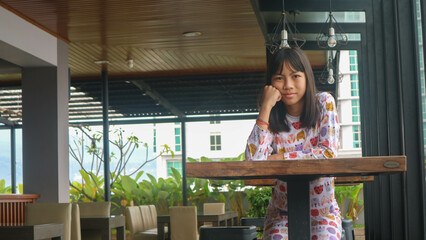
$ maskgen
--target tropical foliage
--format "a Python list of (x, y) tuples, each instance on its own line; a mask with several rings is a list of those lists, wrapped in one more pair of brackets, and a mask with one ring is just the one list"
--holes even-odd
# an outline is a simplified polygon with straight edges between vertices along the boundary
[[(335, 187), (335, 191), (336, 201), (338, 202), (340, 209), (342, 212), (342, 217), (349, 219), (351, 219), (354, 221), (358, 218), (359, 214), (363, 211), (364, 207), (364, 201), (360, 198), (360, 194), (363, 190), (363, 185), (361, 182), (361, 184), (349, 186), (337, 186)], [(343, 213), (345, 203), (348, 199), (349, 205), (347, 211)]]
[(270, 200), (272, 196), (272, 188), (270, 187), (257, 187), (255, 188), (246, 190), (247, 196), (247, 200), (249, 204), (249, 208), (247, 212), (247, 216), (250, 217), (264, 217), (266, 214), (267, 208)]
[[(0, 194), (8, 194), (12, 193), (12, 187), (10, 186), (6, 186), (6, 180), (4, 179), (0, 179)], [(22, 194), (23, 192), (23, 186), (22, 184), (18, 184), (17, 188), (18, 192), (18, 193)]]
[[(150, 159), (146, 156), (136, 170), (128, 173), (124, 171), (132, 155), (136, 149), (143, 147), (147, 151), (148, 145), (134, 136), (125, 137), (124, 130), (118, 129), (112, 131), (113, 139), (109, 142), (112, 147), (110, 156), (111, 174), (110, 173), (113, 211), (122, 213), (126, 206), (137, 205), (155, 204), (159, 215), (168, 213), (169, 206), (181, 205), (183, 200), (182, 191), (182, 177), (179, 171), (173, 168), (171, 176), (166, 179), (155, 177), (140, 170), (147, 164), (156, 159), (164, 153), (173, 153), (168, 146), (164, 145), (158, 156)], [(80, 166), (81, 181), (70, 181), (70, 194), (71, 202), (86, 201), (104, 201), (104, 180), (102, 175), (104, 156), (101, 142), (103, 137), (101, 132), (92, 131), (89, 127), (81, 127), (76, 128), (76, 138), (70, 143), (70, 155)], [(227, 181), (223, 180), (213, 180), (194, 178), (187, 178), (187, 191), (188, 203), (197, 206), (202, 206), (203, 203), (211, 201), (225, 202), (228, 210), (238, 211), (239, 216), (245, 216), (243, 201), (247, 194), (251, 195), (250, 214), (264, 215), (265, 210), (270, 197), (266, 190), (245, 190), (244, 182), (240, 180)], [(244, 161), (244, 153), (234, 158), (226, 158), (219, 161)], [(199, 160), (188, 158), (189, 162), (199, 161), (204, 162), (209, 162), (214, 160), (202, 156)]]
[[(94, 131), (89, 127), (76, 126), (75, 131), (76, 136), (71, 142), (69, 147), (71, 159), (75, 160), (79, 165), (82, 178), (81, 182), (75, 181), (70, 182), (70, 187), (71, 201), (102, 201), (104, 198), (103, 185), (104, 181), (102, 173), (104, 160), (104, 156), (102, 144), (103, 138), (103, 133), (98, 131)], [(140, 140), (135, 136), (125, 137), (125, 131), (120, 128), (112, 130), (114, 140), (110, 140), (111, 152), (108, 160), (110, 164), (110, 188), (113, 189), (120, 186), (122, 181), (128, 181), (128, 177), (138, 173), (145, 165), (155, 160), (160, 156), (166, 153), (174, 154), (167, 145), (163, 145), (158, 155), (150, 159), (148, 157), (148, 145)], [(138, 167), (134, 170), (130, 172), (126, 172), (126, 167), (135, 150), (141, 147), (145, 149), (146, 155), (145, 159), (141, 159)], [(143, 174), (141, 173), (135, 178), (137, 179)]]
[[(115, 211), (123, 212), (125, 206), (136, 205), (155, 204), (159, 215), (168, 213), (168, 206), (182, 205), (182, 176), (176, 169), (172, 168), (172, 176), (166, 179), (160, 178), (156, 179), (154, 176), (139, 170), (145, 165), (165, 153), (173, 153), (167, 145), (164, 145), (158, 156), (151, 159), (145, 158), (135, 172), (124, 174), (124, 169), (135, 149), (142, 147), (148, 148), (147, 144), (140, 142), (136, 136), (124, 137), (124, 130), (118, 129), (113, 132), (116, 140), (110, 142), (115, 149), (111, 151), (111, 156), (109, 161), (115, 165), (111, 167), (112, 171), (110, 176), (111, 180), (112, 203)], [(103, 201), (104, 197), (104, 180), (101, 174), (101, 166), (103, 162), (103, 149), (97, 145), (101, 145), (102, 135), (100, 132), (93, 132), (90, 128), (84, 127), (77, 127), (77, 138), (73, 140), (70, 149), (71, 157), (81, 166), (79, 172), (82, 178), (81, 182), (76, 181), (70, 182), (70, 197), (72, 202), (85, 201)], [(204, 179), (190, 178), (187, 181), (187, 195), (189, 204), (200, 206), (204, 203), (212, 200), (220, 202), (227, 202), (230, 209), (239, 212), (240, 216), (244, 215), (244, 211), (242, 202), (245, 196), (243, 189), (244, 185), (243, 181), (213, 181)], [(219, 161), (242, 161), (244, 158), (244, 154), (240, 154), (237, 158), (227, 158)], [(199, 161), (206, 162), (214, 161), (206, 157), (201, 157)], [(198, 161), (192, 158), (188, 158), (188, 161)], [(141, 178), (145, 174), (144, 180)]]

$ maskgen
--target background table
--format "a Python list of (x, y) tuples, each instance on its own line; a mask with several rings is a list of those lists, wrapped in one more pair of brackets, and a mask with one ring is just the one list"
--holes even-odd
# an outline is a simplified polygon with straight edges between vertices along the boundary
[(117, 240), (125, 240), (125, 217), (123, 216), (113, 216), (109, 218), (80, 218), (81, 230), (82, 232), (86, 230), (97, 230), (101, 231), (102, 235), (102, 240), (111, 240), (111, 231), (114, 227), (117, 231)]
[(17, 239), (22, 240), (51, 239), (60, 240), (64, 234), (64, 227), (62, 223), (54, 223), (50, 224), (45, 224), (26, 226), (0, 226), (0, 239), (5, 240), (15, 240)]
[(286, 160), (268, 161), (251, 161), (229, 162), (207, 162), (187, 163), (187, 177), (192, 177), (214, 179), (279, 179), (287, 181), (289, 228), (289, 239), (310, 239), (310, 214), (309, 191), (309, 182), (320, 177), (343, 176), (362, 176), (400, 173), (406, 171), (406, 156), (381, 156), (379, 157), (344, 158), (322, 159)]
[[(335, 181), (335, 185), (337, 186), (341, 186), (358, 184), (366, 182), (370, 182), (374, 181), (374, 176), (346, 176), (344, 177), (336, 177)], [(275, 185), (276, 179), (247, 179), (243, 181), (246, 186), (269, 186), (273, 187)]]
[[(232, 211), (228, 211), (223, 214), (209, 214), (197, 213), (197, 221), (199, 226), (201, 222), (202, 223), (207, 222), (212, 222), (213, 226), (226, 225), (230, 226), (235, 225), (237, 225), (238, 217), (238, 212)], [(160, 240), (164, 240), (165, 238), (165, 233), (164, 229), (166, 224), (168, 225), (168, 231), (171, 235), (170, 215), (159, 215), (161, 216), (157, 216), (157, 234), (158, 232), (157, 239)]]

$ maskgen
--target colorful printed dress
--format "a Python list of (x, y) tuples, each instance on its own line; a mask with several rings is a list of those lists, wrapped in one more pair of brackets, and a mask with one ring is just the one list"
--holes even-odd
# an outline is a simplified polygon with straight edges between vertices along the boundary
[[(336, 157), (339, 143), (339, 125), (337, 119), (337, 115), (334, 98), (327, 92), (315, 94), (321, 106), (321, 117), (315, 128), (309, 129), (300, 127), (299, 117), (291, 116), (287, 114), (287, 119), (290, 126), (290, 131), (276, 134), (269, 131), (260, 129), (256, 124), (249, 137), (245, 153), (246, 160), (251, 161), (266, 160), (269, 155), (278, 153), (283, 155), (284, 159), (290, 160), (295, 159), (322, 158), (331, 158)], [(311, 224), (311, 239), (317, 239), (338, 240), (341, 236), (341, 220), (339, 208), (334, 196), (334, 178), (321, 178), (310, 182)], [(275, 240), (288, 239), (287, 188), (287, 183), (277, 179), (273, 194), (266, 213), (264, 229), (264, 240)]]

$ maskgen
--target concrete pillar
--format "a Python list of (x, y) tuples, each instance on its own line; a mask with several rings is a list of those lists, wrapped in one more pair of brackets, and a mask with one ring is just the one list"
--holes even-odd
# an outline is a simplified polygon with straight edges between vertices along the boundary
[(52, 66), (22, 67), (22, 74), (23, 143), (23, 179), (24, 193), (37, 193), (41, 195), (40, 202), (69, 202), (69, 156), (68, 148), (69, 144), (68, 129), (68, 120), (69, 116), (68, 112), (69, 92), (68, 63), (68, 49), (67, 44), (57, 39), (57, 66)]

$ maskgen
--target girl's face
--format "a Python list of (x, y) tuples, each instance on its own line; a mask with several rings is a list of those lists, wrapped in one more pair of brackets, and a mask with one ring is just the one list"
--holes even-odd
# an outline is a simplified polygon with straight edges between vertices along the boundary
[(302, 112), (304, 105), (304, 97), (306, 90), (306, 76), (304, 72), (300, 72), (295, 70), (286, 64), (284, 63), (282, 68), (282, 72), (277, 74), (273, 75), (271, 81), (272, 85), (279, 90), (282, 96), (282, 100), (286, 106), (288, 113), (293, 116), (300, 116)]

